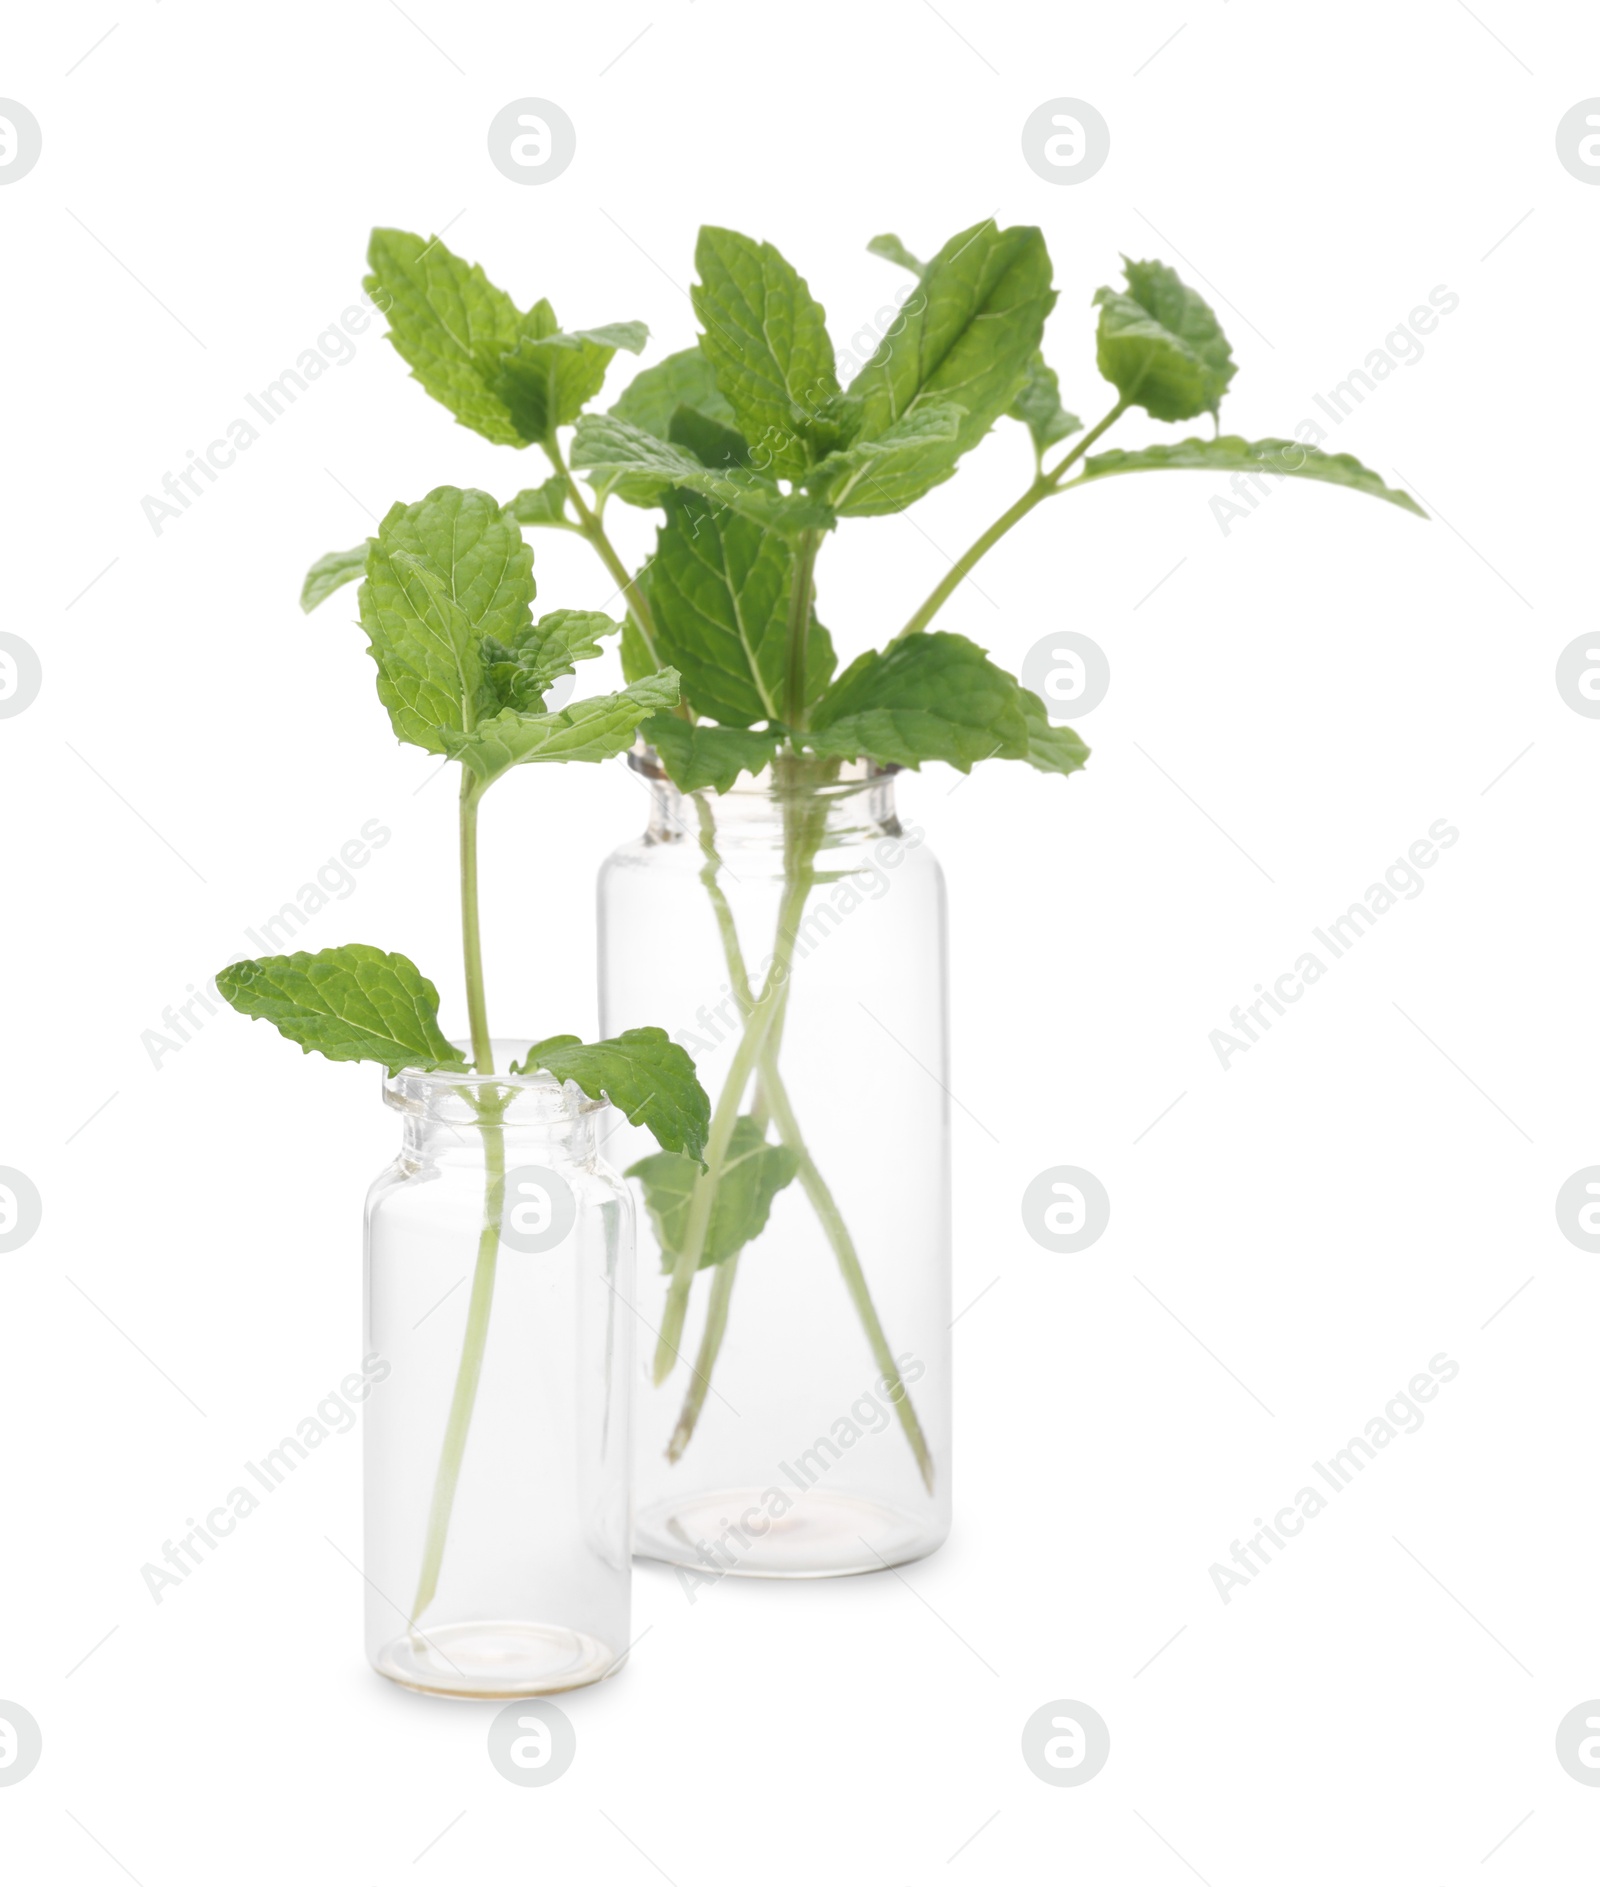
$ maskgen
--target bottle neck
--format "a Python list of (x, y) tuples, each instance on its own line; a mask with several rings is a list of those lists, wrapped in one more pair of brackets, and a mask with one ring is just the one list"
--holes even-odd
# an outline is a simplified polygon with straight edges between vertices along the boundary
[[(560, 1083), (547, 1074), (482, 1076), (457, 1070), (403, 1071), (384, 1080), (384, 1101), (403, 1116), (403, 1155), (422, 1162), (482, 1164), (486, 1156), (495, 1162), (587, 1164), (594, 1160), (608, 1107), (583, 1095), (573, 1082)], [(495, 1040), (495, 1064), (504, 1070), (527, 1049), (526, 1040)]]
[(650, 809), (646, 837), (651, 842), (729, 845), (783, 843), (802, 821), (824, 848), (900, 834), (895, 801), (894, 771), (866, 763), (829, 763), (825, 769), (803, 760), (804, 771), (742, 776), (729, 792), (682, 793), (664, 773), (653, 753), (634, 752), (628, 759), (650, 789)]
[(597, 1109), (557, 1122), (495, 1121), (491, 1118), (479, 1123), (442, 1119), (428, 1115), (406, 1115), (402, 1129), (402, 1156), (416, 1164), (482, 1166), (487, 1153), (509, 1168), (520, 1165), (587, 1166), (594, 1162), (598, 1149), (597, 1123), (608, 1110)]

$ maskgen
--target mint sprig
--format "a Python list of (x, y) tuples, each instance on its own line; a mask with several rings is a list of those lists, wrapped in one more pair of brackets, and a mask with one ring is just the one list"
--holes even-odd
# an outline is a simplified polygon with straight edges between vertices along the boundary
[[(1043, 332), (1057, 300), (1042, 232), (985, 221), (951, 235), (926, 262), (896, 235), (877, 235), (867, 247), (916, 278), (862, 368), (841, 387), (823, 309), (792, 262), (770, 243), (728, 228), (703, 228), (695, 251), (697, 341), (641, 371), (600, 411), (605, 374), (631, 327), (561, 332), (547, 302), (523, 312), (473, 265), (401, 231), (374, 234), (374, 281), (391, 295), (391, 337), (421, 383), (461, 421), (501, 444), (540, 446), (553, 476), (519, 493), (502, 516), (507, 527), (571, 529), (591, 543), (627, 613), (619, 641), (626, 689), (551, 715), (536, 697), (560, 660), (581, 660), (600, 633), (541, 638), (526, 606), (511, 629), (488, 627), (484, 588), (422, 577), (400, 556), (362, 615), (382, 604), (387, 647), (373, 649), (397, 728), (461, 759), (476, 792), (512, 766), (548, 757), (599, 758), (637, 730), (696, 809), (708, 891), (743, 1023), (728, 1082), (712, 1113), (702, 1156), (655, 1155), (638, 1170), (672, 1273), (655, 1365), (658, 1380), (674, 1366), (694, 1275), (706, 1263), (716, 1271), (693, 1382), (668, 1452), (675, 1460), (693, 1433), (725, 1324), (740, 1248), (760, 1231), (785, 1151), (825, 1231), (925, 1481), (935, 1471), (846, 1225), (802, 1138), (778, 1063), (784, 976), (812, 883), (823, 823), (809, 795), (852, 760), (904, 768), (1009, 759), (1064, 778), (1084, 768), (1088, 748), (979, 646), (932, 624), (979, 562), (1043, 502), (1134, 471), (1247, 472), (1335, 485), (1417, 512), (1417, 504), (1347, 454), (1323, 454), (1314, 443), (1221, 435), (1219, 412), (1238, 367), (1214, 309), (1163, 261), (1125, 259), (1123, 284), (1095, 294), (1094, 364), (1115, 393), (1111, 407), (1086, 427), (1069, 406)], [(1027, 431), (1030, 481), (958, 556), (887, 644), (856, 655), (840, 673), (816, 604), (818, 555), (840, 523), (901, 512), (945, 483), (1003, 419)], [(769, 767), (782, 788), (785, 843), (783, 905), (766, 983), (754, 988), (720, 884), (714, 818), (705, 797)], [(603, 517), (612, 499), (663, 514), (652, 557), (630, 572)], [(1162, 425), (1211, 418), (1219, 436), (1095, 448), (1134, 412)], [(334, 553), (307, 576), (307, 608), (350, 579), (354, 553)], [(539, 1045), (548, 1060), (582, 1048), (565, 1039)], [(460, 685), (459, 718), (440, 704)]]
[[(547, 300), (523, 312), (474, 265), (403, 231), (374, 232), (372, 283), (390, 296), (391, 337), (425, 387), (464, 422), (502, 443), (541, 445), (554, 476), (520, 493), (504, 513), (507, 526), (574, 529), (592, 543), (626, 600), (621, 653), (629, 687), (674, 670), (682, 691), (657, 752), (685, 790), (719, 789), (784, 749), (898, 765), (1051, 756), (1047, 771), (1076, 772), (1086, 753), (1075, 735), (1024, 737), (1029, 714), (1014, 678), (1004, 694), (986, 657), (975, 694), (951, 650), (849, 672), (852, 688), (875, 691), (847, 712), (824, 702), (835, 660), (814, 606), (816, 554), (840, 520), (894, 514), (941, 485), (1002, 418), (1026, 427), (1035, 458), (1033, 484), (960, 556), (880, 657), (922, 634), (974, 565), (1037, 504), (1064, 491), (1134, 470), (1261, 471), (1344, 487), (1414, 511), (1416, 502), (1349, 457), (1289, 441), (1223, 437), (1092, 453), (1104, 433), (1135, 408), (1167, 424), (1217, 414), (1237, 367), (1210, 303), (1162, 261), (1125, 259), (1123, 285), (1097, 291), (1096, 364), (1118, 395), (1109, 413), (1085, 431), (1041, 347), (1056, 296), (1041, 232), (984, 222), (953, 234), (926, 262), (896, 235), (875, 236), (868, 249), (912, 273), (916, 283), (854, 380), (840, 388), (823, 309), (794, 265), (773, 245), (726, 227), (701, 230), (692, 298), (702, 328), (697, 343), (639, 371), (607, 411), (594, 410), (615, 351), (643, 344), (639, 323), (563, 332)], [(492, 729), (450, 728), (450, 746), (485, 779), (549, 749), (568, 729), (496, 720)], [(609, 498), (665, 512), (654, 559), (630, 577), (602, 523)], [(324, 557), (307, 577), (307, 608), (350, 579), (354, 551)], [(501, 689), (497, 712), (528, 709), (528, 687), (500, 657), (488, 687)], [(449, 667), (449, 611), (420, 609), (435, 669)], [(596, 727), (596, 758), (635, 705), (618, 696)], [(413, 637), (410, 689), (430, 680)], [(428, 715), (391, 683), (414, 727)]]
[[(528, 763), (599, 762), (627, 750), (640, 723), (677, 705), (679, 686), (672, 670), (651, 673), (621, 690), (549, 711), (544, 698), (555, 681), (598, 655), (621, 624), (598, 611), (557, 610), (533, 620), (532, 555), (516, 520), (484, 492), (441, 486), (416, 503), (393, 506), (366, 547), (358, 610), (377, 672), (377, 693), (402, 741), (460, 762), (464, 960), (474, 1069), (481, 1075), (495, 1073), (485, 1004), (477, 906), (477, 818), (482, 795), (511, 768)], [(324, 952), (244, 961), (222, 971), (218, 987), (245, 1014), (270, 1020), (290, 1039), (333, 1060), (374, 1060), (390, 1071), (468, 1066), (438, 1027), (438, 992), (407, 958), (358, 944)], [(635, 1077), (644, 1048), (660, 1046), (650, 1118), (669, 1150), (697, 1157), (705, 1134), (696, 1124), (707, 1106), (687, 1055), (655, 1030), (649, 1043), (595, 1044), (548, 1070), (597, 1099), (613, 1085), (626, 1112), (639, 1117)]]
[[(415, 504), (395, 504), (362, 550), (323, 557), (308, 575), (301, 603), (310, 610), (362, 569), (358, 605), (382, 703), (400, 740), (460, 763), (459, 867), (464, 969), (473, 1074), (496, 1076), (485, 992), (479, 906), (478, 820), (482, 797), (508, 770), (527, 763), (598, 762), (624, 751), (642, 722), (678, 704), (677, 676), (654, 665), (623, 689), (552, 710), (544, 705), (552, 683), (598, 655), (620, 623), (596, 611), (559, 610), (534, 619), (532, 556), (520, 524), (560, 522), (572, 503), (582, 529), (587, 512), (559, 461), (552, 486), (507, 509), (483, 492), (441, 485)], [(614, 347), (642, 345), (642, 329), (561, 334), (545, 302), (517, 324), (506, 297), (437, 244), (424, 251), (400, 233), (377, 233), (373, 266), (389, 277), (393, 337), (420, 380), (467, 424), (505, 443), (533, 433), (557, 461), (555, 434), (599, 388)], [(360, 943), (239, 962), (221, 971), (217, 987), (230, 1005), (332, 1061), (376, 1061), (389, 1072), (469, 1071), (469, 1061), (439, 1028), (437, 989), (407, 957)], [(687, 1053), (660, 1029), (643, 1027), (589, 1046), (573, 1035), (544, 1038), (511, 1074), (545, 1072), (649, 1127), (666, 1157), (697, 1167), (708, 1141), (710, 1106)], [(456, 1380), (436, 1474), (411, 1620), (420, 1619), (436, 1596), (488, 1338), (504, 1208), (508, 1086), (463, 1082), (462, 1096), (476, 1111), (484, 1148), (484, 1210)]]

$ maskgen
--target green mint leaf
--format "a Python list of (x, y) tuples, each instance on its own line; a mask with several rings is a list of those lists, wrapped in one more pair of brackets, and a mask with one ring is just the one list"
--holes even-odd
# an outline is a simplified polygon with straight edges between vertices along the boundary
[(959, 452), (963, 407), (951, 401), (931, 400), (921, 403), (875, 438), (859, 438), (845, 449), (828, 454), (808, 477), (808, 487), (825, 497), (838, 516), (873, 516), (898, 512), (953, 473)]
[(1156, 261), (1134, 262), (1124, 257), (1127, 293), (1102, 286), (1093, 299), (1101, 310), (1097, 338), (1097, 364), (1102, 375), (1115, 386), (1126, 402), (1143, 407), (1153, 418), (1176, 422), (1216, 412), (1236, 369), (1230, 347), (1210, 306), (1168, 267)]
[(807, 442), (811, 416), (818, 405), (840, 391), (823, 311), (800, 276), (775, 247), (728, 229), (702, 227), (696, 246), (697, 280), (690, 293), (704, 330), (700, 343), (713, 367), (719, 389), (732, 407), (736, 426), (752, 447), (752, 463), (777, 477), (801, 477), (813, 458)]
[[(644, 679), (657, 671), (655, 662), (631, 613), (624, 621), (620, 642), (620, 657), (624, 681), (630, 684)], [(648, 598), (648, 570), (635, 574), (634, 583)]]
[(825, 693), (833, 679), (837, 668), (837, 656), (830, 633), (813, 612), (808, 634), (806, 679), (804, 707), (809, 710)]
[(1058, 377), (1045, 363), (1042, 353), (1035, 353), (1029, 364), (1027, 378), (1008, 411), (1009, 416), (1022, 422), (1028, 427), (1037, 455), (1041, 458), (1049, 446), (1081, 429), (1082, 421), (1065, 409), (1060, 399)]
[(504, 404), (522, 438), (529, 442), (552, 442), (559, 427), (571, 424), (602, 386), (608, 366), (619, 346), (638, 353), (649, 335), (644, 323), (622, 323), (599, 329), (570, 332), (560, 331), (548, 301), (540, 300), (523, 320), (515, 345), (504, 353), (490, 387)]
[(905, 638), (882, 652), (862, 655), (836, 680), (815, 708), (812, 729), (794, 737), (816, 753), (843, 758), (867, 757), (916, 769), (929, 760), (945, 761), (966, 773), (975, 762), (993, 757), (1027, 759), (1031, 740), (1017, 682), (988, 661), (984, 651), (957, 634), (923, 633)]
[(368, 539), (350, 550), (328, 553), (314, 563), (308, 571), (303, 584), (300, 600), (301, 609), (308, 614), (340, 588), (363, 575), (369, 547), (373, 540)]
[(601, 638), (621, 631), (622, 623), (595, 611), (557, 610), (529, 625), (511, 646), (487, 635), (479, 646), (486, 687), (480, 711), (491, 714), (501, 708), (541, 709), (544, 695), (557, 678), (574, 673), (576, 662), (595, 658), (603, 652)]
[(605, 1098), (635, 1125), (644, 1124), (664, 1150), (699, 1163), (709, 1129), (710, 1103), (695, 1074), (693, 1060), (658, 1027), (629, 1028), (618, 1037), (586, 1046), (575, 1035), (555, 1036), (533, 1045), (521, 1063), (513, 1063), (512, 1072), (527, 1074), (541, 1068), (559, 1080), (573, 1080), (590, 1099)]
[(795, 557), (789, 539), (694, 495), (671, 493), (665, 499), (666, 521), (660, 530), (650, 576), (650, 595), (660, 657), (680, 670), (685, 698), (695, 711), (734, 727), (778, 718), (787, 670), (787, 624)]
[(927, 266), (909, 251), (898, 236), (890, 232), (873, 237), (867, 244), (867, 251), (902, 267), (919, 277), (923, 275)]
[(647, 324), (637, 321), (623, 321), (586, 329), (570, 331), (570, 338), (585, 346), (592, 345), (610, 349), (613, 353), (620, 350), (640, 354), (650, 337)]
[(240, 961), (224, 969), (216, 978), (219, 992), (230, 1005), (248, 1017), (268, 1020), (291, 1041), (336, 1061), (376, 1061), (394, 1075), (402, 1069), (466, 1068), (464, 1057), (438, 1028), (438, 991), (407, 957), (358, 943), (321, 951)]
[(567, 482), (562, 475), (556, 474), (537, 487), (525, 489), (512, 498), (505, 508), (520, 526), (545, 526), (573, 529), (577, 528), (565, 510)]
[[(700, 1269), (726, 1261), (759, 1236), (766, 1226), (775, 1197), (796, 1175), (799, 1160), (790, 1147), (767, 1141), (763, 1128), (749, 1115), (736, 1119), (722, 1166), (718, 1171), (707, 1233), (699, 1262)], [(699, 1170), (697, 1162), (679, 1153), (663, 1152), (645, 1157), (626, 1170), (629, 1177), (639, 1178), (661, 1250), (663, 1269), (670, 1274), (687, 1232), (690, 1199)]]
[(720, 794), (728, 792), (742, 772), (757, 774), (770, 765), (783, 738), (777, 733), (690, 723), (675, 715), (660, 713), (640, 725), (640, 732), (653, 749), (671, 780), (680, 791), (688, 794), (709, 788)]
[(360, 590), (360, 615), (378, 671), (378, 692), (400, 738), (434, 753), (447, 753), (447, 736), (462, 734), (473, 722), (483, 678), (479, 644), (485, 634), (513, 648), (528, 626), (534, 587), (531, 552), (519, 528), (486, 493), (445, 486), (413, 505), (396, 504), (385, 517), (368, 552), (366, 578)]
[(1019, 687), (1018, 692), (1028, 734), (1027, 762), (1040, 771), (1066, 775), (1082, 768), (1091, 752), (1070, 727), (1051, 725), (1046, 706), (1041, 697)]
[(687, 407), (698, 415), (732, 429), (735, 423), (733, 410), (718, 388), (711, 362), (697, 344), (672, 355), (637, 374), (609, 410), (612, 416), (664, 440), (670, 439), (670, 426), (680, 408)]
[(1299, 442), (1272, 438), (1251, 442), (1237, 436), (1227, 435), (1212, 439), (1195, 438), (1168, 445), (1158, 445), (1135, 451), (1110, 451), (1087, 458), (1073, 483), (1138, 471), (1184, 469), (1304, 478), (1342, 486), (1385, 500), (1421, 516), (1427, 515), (1408, 492), (1389, 487), (1381, 477), (1348, 454), (1331, 455)]
[(733, 428), (687, 405), (679, 405), (668, 424), (667, 438), (669, 443), (687, 450), (703, 465), (715, 469), (750, 466), (750, 450), (740, 433)]
[(990, 219), (950, 239), (923, 271), (920, 289), (907, 300), (896, 323), (848, 389), (866, 405), (861, 437), (880, 438), (919, 404), (939, 400), (963, 407), (956, 455), (973, 446), (1010, 407), (1027, 376), (1030, 361), (1039, 348), (1044, 320), (1054, 303), (1050, 259), (1039, 229), (1024, 226), (1001, 230)]
[(388, 312), (388, 337), (426, 391), (453, 413), (457, 420), (495, 443), (521, 446), (525, 442), (502, 399), (492, 390), (504, 353), (517, 345), (522, 319), (512, 299), (488, 281), (481, 268), (454, 255), (436, 237), (428, 241), (406, 231), (375, 228), (367, 254), (371, 271), (363, 286)]
[(848, 393), (839, 393), (821, 402), (813, 412), (809, 431), (810, 441), (818, 458), (849, 448), (860, 436), (865, 416), (864, 402)]
[(585, 415), (578, 423), (572, 446), (572, 466), (592, 472), (598, 489), (614, 490), (628, 502), (654, 506), (673, 487), (699, 493), (757, 522), (785, 532), (829, 528), (833, 515), (825, 504), (809, 496), (785, 496), (773, 480), (742, 468), (714, 470), (705, 466), (690, 453), (612, 415)]
[(657, 711), (677, 704), (678, 675), (670, 668), (636, 681), (618, 693), (590, 698), (554, 712), (526, 712), (509, 707), (479, 722), (473, 731), (447, 734), (447, 752), (472, 770), (486, 786), (516, 765), (535, 762), (599, 762), (616, 756), (632, 745), (638, 726)]

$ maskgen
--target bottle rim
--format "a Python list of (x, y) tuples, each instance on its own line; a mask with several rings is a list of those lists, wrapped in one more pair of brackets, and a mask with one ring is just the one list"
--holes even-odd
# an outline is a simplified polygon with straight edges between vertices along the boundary
[[(597, 1114), (611, 1105), (605, 1098), (591, 1099), (572, 1080), (561, 1082), (547, 1072), (481, 1074), (469, 1069), (403, 1069), (384, 1076), (382, 1090), (385, 1104), (412, 1117), (472, 1125), (484, 1124), (486, 1112), (494, 1124), (519, 1125), (553, 1124)], [(504, 1070), (525, 1052), (533, 1037), (494, 1038), (492, 1045), (496, 1065)], [(470, 1042), (456, 1041), (452, 1045), (470, 1057)]]

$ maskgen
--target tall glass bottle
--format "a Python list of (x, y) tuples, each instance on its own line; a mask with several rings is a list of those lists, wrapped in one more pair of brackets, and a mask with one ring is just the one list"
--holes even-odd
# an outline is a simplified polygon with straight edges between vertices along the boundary
[[(651, 791), (648, 829), (610, 856), (600, 880), (601, 1021), (606, 1035), (657, 1018), (691, 1052), (714, 1107), (708, 1175), (644, 1158), (639, 1343), (646, 1359), (637, 1432), (635, 1550), (704, 1575), (815, 1576), (871, 1570), (930, 1553), (948, 1533), (950, 1506), (950, 1277), (944, 880), (919, 828), (898, 821), (891, 774), (866, 766), (792, 759), (724, 794), (679, 794), (648, 752), (631, 760)], [(623, 1128), (611, 1145), (645, 1154), (645, 1136)]]
[[(367, 1213), (365, 1473), (367, 1653), (378, 1672), (419, 1691), (476, 1698), (529, 1696), (587, 1684), (617, 1668), (629, 1642), (633, 1208), (628, 1188), (596, 1152), (609, 1109), (548, 1077), (404, 1072), (385, 1081), (384, 1099), (403, 1116), (400, 1154), (370, 1189)], [(522, 1044), (496, 1043), (496, 1065), (507, 1066)]]

